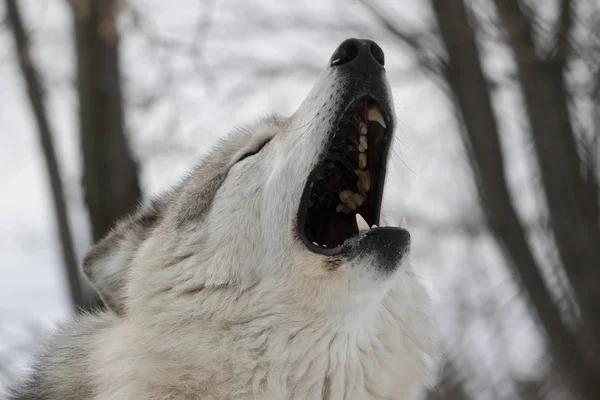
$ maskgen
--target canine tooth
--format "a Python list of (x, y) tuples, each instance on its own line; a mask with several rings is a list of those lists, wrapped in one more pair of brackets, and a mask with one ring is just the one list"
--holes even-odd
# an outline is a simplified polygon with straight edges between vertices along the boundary
[(359, 153), (358, 158), (358, 165), (360, 169), (364, 169), (366, 167), (367, 163), (367, 155), (364, 153)]
[(379, 227), (377, 225), (373, 224), (371, 228), (371, 229)]
[(359, 207), (364, 203), (365, 199), (362, 195), (354, 192), (351, 192), (354, 203)]
[(364, 152), (367, 148), (368, 150), (368, 144), (367, 137), (361, 135), (359, 139), (359, 150), (360, 152)]
[(367, 118), (370, 121), (375, 121), (379, 123), (383, 128), (386, 128), (386, 124), (380, 111), (375, 105), (368, 109)]
[(403, 217), (402, 217), (399, 223), (399, 228), (406, 229), (407, 227), (407, 223), (405, 218)]
[(360, 134), (362, 135), (366, 135), (368, 133), (368, 129), (366, 124), (362, 122), (359, 125)]
[(316, 242), (313, 242), (311, 243), (315, 245), (318, 246), (318, 243)]
[(363, 217), (358, 213), (357, 213), (355, 217), (356, 217), (357, 226), (359, 231), (369, 230), (368, 224), (367, 223)]

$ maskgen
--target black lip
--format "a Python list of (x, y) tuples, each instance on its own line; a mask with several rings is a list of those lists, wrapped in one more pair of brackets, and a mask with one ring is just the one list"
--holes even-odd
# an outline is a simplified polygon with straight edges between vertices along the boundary
[(380, 273), (387, 274), (395, 271), (404, 255), (409, 251), (411, 239), (410, 233), (406, 229), (397, 227), (381, 227), (365, 231), (360, 232), (357, 238), (351, 238), (353, 239), (342, 251), (359, 257), (364, 254), (369, 255), (373, 255), (376, 259), (375, 265), (377, 266)]
[[(357, 102), (367, 99), (378, 106), (386, 123), (386, 140), (379, 171), (380, 175), (375, 190), (373, 206), (373, 224), (379, 225), (380, 221), (381, 206), (386, 175), (387, 166), (394, 128), (393, 111), (391, 107), (391, 102), (386, 91), (382, 76), (380, 75), (366, 82), (350, 79), (349, 87), (343, 97), (342, 106), (337, 113), (334, 124), (328, 135), (327, 145), (323, 148), (316, 165), (326, 156), (333, 141), (338, 123), (348, 110)], [(356, 236), (347, 239), (342, 245), (332, 248), (325, 248), (316, 246), (309, 241), (303, 232), (310, 192), (309, 187), (314, 181), (317, 172), (314, 168), (309, 175), (300, 202), (296, 229), (301, 240), (309, 250), (316, 253), (331, 256), (338, 255), (346, 251), (347, 243), (353, 240)]]

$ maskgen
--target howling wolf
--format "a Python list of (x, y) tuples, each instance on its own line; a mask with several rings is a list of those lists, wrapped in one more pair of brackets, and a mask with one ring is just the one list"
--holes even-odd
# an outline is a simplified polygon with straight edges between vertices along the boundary
[(290, 118), (270, 117), (228, 135), (181, 184), (118, 224), (108, 236), (94, 246), (83, 261), (83, 272), (105, 301), (108, 310), (82, 315), (61, 328), (45, 345), (29, 378), (14, 390), (12, 399), (74, 400), (89, 399), (277, 399), (408, 399), (416, 387), (429, 381), (425, 359), (432, 349), (430, 330), (425, 308), (429, 300), (407, 261), (411, 236), (402, 222), (399, 227), (378, 227), (387, 163), (393, 138), (395, 116), (381, 48), (371, 40), (348, 39), (339, 45), (311, 92)]

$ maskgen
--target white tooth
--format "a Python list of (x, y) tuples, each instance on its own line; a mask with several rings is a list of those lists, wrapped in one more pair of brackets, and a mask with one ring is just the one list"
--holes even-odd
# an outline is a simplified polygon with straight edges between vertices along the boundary
[(349, 190), (344, 190), (339, 194), (340, 201), (346, 205), (349, 209), (353, 210), (357, 208), (357, 206), (360, 206), (355, 200), (354, 194), (356, 194)]
[(379, 227), (378, 226), (374, 224), (375, 225), (372, 225), (371, 229), (375, 228)]
[(354, 192), (350, 192), (352, 193), (352, 198), (355, 204), (359, 207), (364, 203), (365, 199), (362, 195)]
[(317, 242), (312, 242), (312, 244), (313, 244), (317, 246), (318, 246)]
[(367, 118), (370, 121), (375, 121), (379, 123), (383, 128), (386, 128), (386, 124), (380, 111), (376, 106), (372, 106), (368, 111)]
[(364, 169), (366, 167), (367, 163), (367, 155), (364, 153), (359, 153), (358, 158), (358, 165), (360, 169)]
[(354, 171), (358, 177), (358, 181), (357, 186), (362, 195), (364, 196), (366, 192), (370, 191), (370, 174), (368, 170), (367, 171), (358, 169)]
[(366, 124), (362, 122), (359, 125), (360, 134), (365, 135), (368, 133), (368, 129)]
[(361, 195), (366, 197), (367, 191), (361, 183), (362, 182), (358, 182), (357, 186), (358, 190)]
[(352, 201), (352, 192), (349, 190), (345, 190), (341, 192), (340, 191), (339, 198), (342, 203), (348, 203)]
[(356, 218), (357, 226), (359, 231), (369, 230), (368, 224), (367, 223), (363, 217), (358, 213), (356, 214)]
[(364, 152), (367, 148), (368, 150), (368, 144), (367, 137), (365, 136), (360, 136), (359, 141), (359, 152)]
[(399, 228), (406, 229), (407, 227), (407, 223), (405, 218), (403, 217), (402, 217), (399, 223)]

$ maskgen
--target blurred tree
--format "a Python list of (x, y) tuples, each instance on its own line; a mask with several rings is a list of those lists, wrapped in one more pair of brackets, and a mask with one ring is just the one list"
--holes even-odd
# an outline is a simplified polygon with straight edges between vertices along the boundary
[(77, 64), (77, 84), (79, 100), (79, 124), (83, 161), (83, 182), (86, 204), (89, 212), (94, 242), (105, 235), (116, 221), (134, 209), (141, 199), (141, 192), (138, 175), (138, 168), (127, 143), (125, 128), (119, 60), (119, 34), (117, 24), (117, 17), (125, 2), (114, 0), (68, 0), (72, 8), (74, 21)]
[(537, 262), (511, 198), (504, 174), (505, 167), (499, 139), (498, 118), (491, 101), (491, 86), (483, 71), (476, 37), (477, 15), (461, 0), (446, 1), (433, 0), (432, 5), (447, 55), (443, 68), (445, 78), (454, 98), (465, 132), (464, 137), (471, 155), (471, 162), (488, 224), (509, 259), (519, 283), (523, 285), (533, 310), (548, 338), (548, 348), (572, 390), (582, 398), (593, 399), (600, 393), (600, 375), (599, 292), (592, 287), (600, 280), (600, 228), (598, 214), (598, 173), (578, 153), (568, 105), (570, 95), (565, 86), (565, 70), (572, 20), (572, 3), (566, 0), (561, 1), (559, 24), (551, 53), (546, 54), (534, 48), (531, 10), (525, 3), (514, 0), (497, 0), (498, 22), (515, 57), (517, 81), (524, 98), (527, 120), (535, 150), (535, 159), (541, 172), (541, 182), (548, 207), (550, 226), (562, 264), (581, 316), (577, 328), (573, 329), (562, 316), (543, 277), (544, 266)]
[[(97, 241), (105, 235), (114, 223), (136, 207), (142, 197), (138, 175), (138, 167), (128, 147), (125, 130), (118, 48), (119, 39), (116, 20), (123, 2), (115, 0), (68, 0), (73, 12), (77, 68), (77, 85), (79, 101), (79, 128), (83, 165), (83, 183), (86, 205), (89, 213), (93, 240)], [(63, 257), (68, 278), (72, 301), (76, 308), (97, 306), (101, 303), (98, 296), (81, 283), (69, 225), (59, 169), (52, 142), (52, 136), (44, 107), (43, 90), (29, 53), (30, 49), (27, 31), (24, 26), (15, 0), (6, 0), (8, 15), (14, 35), (20, 64), (27, 86), (28, 93), (38, 126), (50, 181), (63, 251)]]
[[(509, 377), (522, 398), (566, 398), (564, 391), (546, 383), (559, 375), (562, 383), (581, 399), (595, 399), (600, 391), (600, 292), (594, 288), (600, 277), (599, 155), (600, 125), (600, 4), (591, 0), (430, 0), (433, 19), (415, 30), (403, 18), (403, 3), (380, 0), (360, 0), (352, 2), (338, 2), (345, 11), (352, 3), (351, 20), (341, 21), (302, 17), (296, 8), (286, 16), (285, 11), (272, 16), (254, 12), (257, 5), (246, 1), (236, 4), (245, 22), (228, 31), (239, 35), (257, 27), (274, 36), (279, 31), (298, 29), (307, 31), (340, 32), (356, 35), (383, 34), (405, 54), (409, 53), (426, 76), (439, 85), (453, 104), (479, 193), (479, 199), (488, 227), (502, 250), (540, 331), (545, 335), (552, 375), (542, 374), (535, 378)], [(133, 207), (140, 197), (136, 164), (127, 147), (123, 118), (118, 59), (118, 34), (115, 21), (122, 0), (70, 0), (74, 13), (77, 48), (82, 150), (84, 154), (84, 184), (95, 240), (104, 234), (112, 222)], [(506, 171), (509, 156), (502, 147), (504, 111), (494, 104), (493, 99), (500, 85), (519, 95), (523, 112), (512, 115), (532, 144), (530, 163), (541, 177), (530, 185), (540, 188), (539, 226), (535, 232), (530, 221), (519, 212)], [(265, 80), (289, 75), (290, 69), (312, 76), (322, 67), (313, 63), (320, 57), (287, 58), (278, 65), (276, 61), (229, 59), (219, 70), (244, 68), (244, 74), (254, 76), (235, 88), (247, 92), (261, 86)], [(440, 372), (439, 391), (430, 393), (430, 398), (467, 398), (470, 375), (459, 376), (456, 361), (451, 359)], [(503, 76), (491, 76), (485, 67), (491, 34), (495, 45), (506, 51), (510, 72)], [(543, 236), (547, 247), (556, 250), (556, 263), (542, 261), (532, 242), (533, 235)], [(569, 80), (570, 69), (576, 61), (587, 65), (590, 77), (574, 83)], [(549, 271), (562, 279), (558, 289), (548, 282)], [(211, 24), (200, 22), (198, 32), (206, 39)], [(582, 118), (582, 102), (594, 112), (591, 119)], [(554, 19), (542, 15), (541, 6), (558, 16)], [(569, 299), (570, 307), (566, 310), (556, 298)], [(193, 40), (192, 49), (206, 40)], [(181, 47), (178, 43), (164, 42), (170, 46)], [(452, 226), (453, 231), (465, 228)]]
[(53, 143), (53, 137), (46, 112), (44, 100), (44, 91), (40, 82), (39, 75), (30, 53), (30, 41), (16, 0), (6, 0), (7, 17), (14, 37), (16, 51), (24, 80), (26, 85), (27, 93), (38, 129), (40, 142), (46, 165), (58, 229), (59, 238), (62, 249), (62, 256), (70, 290), (70, 295), (73, 306), (77, 308), (84, 305), (78, 266), (73, 245), (71, 232), (69, 224), (67, 208), (64, 196), (63, 185)]

